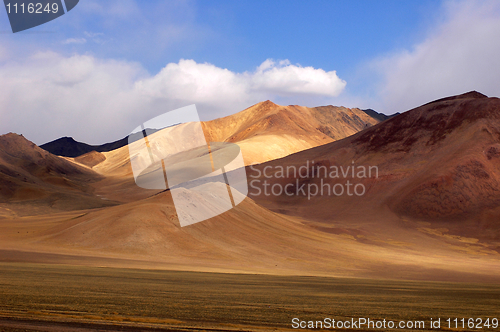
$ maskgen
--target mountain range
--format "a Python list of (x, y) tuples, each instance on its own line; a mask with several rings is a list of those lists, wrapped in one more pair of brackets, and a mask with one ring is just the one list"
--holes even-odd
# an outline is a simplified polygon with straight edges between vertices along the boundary
[[(361, 110), (330, 106), (313, 108), (277, 105), (269, 101), (260, 103), (234, 115), (202, 123), (207, 141), (238, 143), (244, 156), (250, 191), (247, 199), (229, 211), (203, 222), (186, 227), (179, 227), (170, 191), (140, 189), (134, 183), (127, 146), (104, 152), (93, 151), (75, 158), (56, 156), (41, 149), (21, 136), (12, 134), (0, 136), (0, 260), (9, 259), (16, 251), (26, 261), (173, 269), (178, 270), (432, 280), (477, 281), (498, 282), (500, 273), (500, 99), (488, 97), (476, 91), (437, 100), (387, 119)], [(330, 188), (347, 188), (347, 181), (359, 191), (338, 195)], [(289, 188), (276, 194), (264, 195), (268, 188)], [(329, 193), (310, 195), (315, 188), (329, 188)], [(220, 186), (205, 195), (216, 195), (227, 188)], [(371, 168), (373, 173), (364, 175), (358, 171)], [(184, 204), (205, 204), (191, 201), (187, 195)], [(183, 125), (163, 130), (181, 130)], [(283, 175), (284, 170), (302, 170)]]
[[(385, 120), (391, 117), (370, 109), (364, 110), (330, 106), (311, 108), (296, 106), (282, 106), (266, 101), (255, 105), (239, 113), (211, 121), (203, 122), (203, 127), (207, 140), (213, 142), (239, 142), (240, 146), (251, 145), (253, 148), (258, 145), (266, 151), (267, 140), (276, 140), (275, 147), (281, 151), (269, 150), (267, 159), (272, 159), (278, 156), (282, 156), (328, 142), (346, 137), (364, 128)], [(107, 152), (118, 149), (142, 137), (136, 133), (114, 142), (98, 145), (91, 145), (76, 141), (71, 137), (65, 137), (40, 145), (41, 148), (55, 155), (75, 158), (92, 151), (101, 152)], [(158, 129), (148, 129), (148, 134), (153, 134)], [(251, 154), (249, 150), (246, 156)]]
[[(40, 145), (41, 148), (55, 155), (66, 157), (77, 157), (93, 151), (98, 152), (106, 152), (114, 150), (124, 146), (131, 142), (135, 141), (140, 138), (142, 138), (142, 135), (135, 133), (119, 140), (101, 145), (91, 145), (74, 140), (72, 137), (63, 137), (47, 143)], [(148, 132), (154, 133), (156, 129), (148, 129)]]

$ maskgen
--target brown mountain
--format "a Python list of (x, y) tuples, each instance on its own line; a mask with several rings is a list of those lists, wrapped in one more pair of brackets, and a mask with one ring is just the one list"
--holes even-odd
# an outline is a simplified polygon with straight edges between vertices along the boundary
[[(416, 229), (421, 233), (440, 238), (451, 243), (461, 250), (499, 251), (500, 244), (500, 99), (487, 97), (477, 92), (441, 99), (411, 110), (345, 139), (301, 152), (248, 169), (249, 174), (262, 182), (264, 177), (260, 172), (268, 166), (268, 176), (271, 172), (276, 175), (267, 181), (272, 185), (278, 182), (282, 187), (288, 184), (309, 186), (314, 190), (316, 186), (341, 184), (345, 190), (347, 181), (353, 184), (362, 184), (367, 191), (362, 195), (353, 194), (354, 187), (350, 188), (352, 195), (318, 195), (309, 199), (300, 191), (292, 195), (267, 196), (263, 194), (250, 196), (260, 204), (277, 211), (313, 220), (317, 227), (326, 231), (355, 235), (359, 241), (374, 241), (369, 238), (376, 234), (380, 238), (408, 238), (408, 229)], [(346, 176), (332, 177), (324, 173), (325, 167), (329, 170), (341, 167), (345, 170), (354, 166), (355, 172), (354, 177), (350, 168)], [(303, 166), (303, 177), (291, 175), (287, 177), (279, 176), (280, 167), (298, 169)], [(378, 178), (374, 171), (371, 177), (358, 171), (368, 170), (370, 166), (378, 168)], [(259, 190), (254, 188), (252, 193), (257, 194)], [(256, 180), (255, 187), (261, 184)]]
[[(239, 142), (249, 162), (262, 162), (349, 136), (369, 126), (373, 125), (390, 117), (370, 109), (362, 110), (355, 108), (351, 109), (343, 107), (328, 106), (309, 108), (295, 105), (285, 106), (276, 105), (270, 101), (265, 101), (252, 106), (241, 112), (222, 118), (202, 123), (208, 141), (216, 142)], [(43, 144), (41, 148), (56, 155), (68, 157), (77, 157), (92, 151), (99, 152), (109, 152), (126, 146), (129, 141), (134, 141), (143, 136), (136, 134), (117, 141), (100, 145), (90, 145), (76, 141), (71, 137), (65, 137)], [(152, 134), (159, 129), (147, 129)], [(257, 146), (261, 153), (253, 152)]]
[[(70, 201), (77, 204), (69, 204), (66, 209), (79, 208), (94, 207), (111, 204), (114, 200), (121, 201), (131, 201), (151, 196), (154, 192), (137, 189), (132, 177), (127, 139), (98, 146), (92, 146), (77, 142), (70, 138), (63, 138), (43, 145), (44, 150), (14, 133), (2, 136), (0, 147), (7, 156), (0, 164), (3, 184), (0, 198), (6, 202), (14, 200), (35, 202), (35, 200), (43, 206), (61, 207)], [(239, 113), (224, 118), (202, 123), (208, 141), (239, 142), (247, 163), (265, 161), (345, 137), (380, 121), (360, 110), (329, 106), (314, 108), (295, 106), (281, 106), (268, 101), (255, 105)], [(73, 159), (57, 157), (45, 150), (67, 156), (79, 156)], [(149, 139), (154, 143), (155, 130), (148, 130), (154, 134)], [(81, 195), (86, 199), (72, 199)], [(96, 181), (100, 181), (100, 185), (93, 186)], [(170, 130), (176, 127), (163, 129)], [(16, 157), (16, 162), (11, 161)]]
[(202, 123), (207, 140), (213, 142), (227, 142), (238, 143), (242, 151), (246, 164), (258, 163), (282, 157), (296, 152), (344, 138), (380, 122), (375, 116), (368, 115), (365, 111), (355, 108), (351, 109), (343, 107), (327, 106), (311, 108), (296, 105), (284, 106), (275, 104), (270, 101), (264, 101), (233, 115)]
[(9, 204), (10, 208), (4, 211), (12, 211), (6, 214), (14, 213), (25, 215), (43, 213), (54, 210), (72, 210), (83, 208), (107, 206), (109, 202), (103, 202), (92, 194), (93, 188), (89, 185), (103, 178), (99, 175), (88, 169), (63, 158), (53, 155), (37, 146), (20, 135), (10, 133), (0, 136), (0, 201), (3, 205)]
[[(381, 122), (378, 118), (384, 115), (375, 112), (371, 113), (374, 117), (361, 110), (330, 106), (311, 108), (299, 106), (281, 106), (268, 101), (257, 104), (245, 110), (230, 116), (202, 123), (207, 142), (228, 142), (237, 143), (241, 149), (245, 164), (254, 164), (282, 157), (287, 155), (349, 136), (365, 128)], [(115, 200), (127, 202), (150, 195), (151, 191), (137, 191), (133, 180), (128, 145), (115, 150), (102, 153), (102, 162), (93, 164), (93, 170), (106, 177), (114, 179), (115, 183), (99, 188), (99, 195)], [(162, 136), (165, 131), (170, 131), (173, 138), (180, 134), (191, 124), (179, 124), (154, 133), (148, 137), (150, 144), (159, 147), (170, 144)], [(79, 163), (82, 156), (75, 159)], [(132, 194), (123, 194), (125, 191)]]

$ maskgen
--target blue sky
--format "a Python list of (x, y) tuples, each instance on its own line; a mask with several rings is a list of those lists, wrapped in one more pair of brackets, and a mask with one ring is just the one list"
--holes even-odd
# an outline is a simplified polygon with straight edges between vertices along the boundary
[(140, 123), (169, 110), (195, 103), (203, 120), (234, 113), (263, 100), (270, 99), (280, 104), (296, 104), (314, 106), (330, 104), (374, 109), (389, 114), (400, 112), (437, 98), (473, 90), (496, 96), (500, 95), (498, 55), (500, 35), (500, 6), (498, 1), (252, 1), (80, 0), (79, 5), (69, 13), (51, 22), (24, 32), (12, 34), (5, 11), (0, 10), (0, 83), (5, 89), (0, 90), (0, 134), (14, 130), (39, 144), (65, 135), (94, 144), (121, 138)]
[[(359, 62), (370, 60), (374, 55), (411, 46), (418, 36), (423, 25), (441, 5), (435, 1), (232, 1), (186, 1), (152, 0), (145, 1), (111, 0), (98, 1), (81, 0), (77, 10), (57, 20), (16, 35), (8, 34), (9, 40), (26, 48), (28, 43), (35, 49), (56, 49), (67, 54), (89, 52), (99, 57), (124, 59), (139, 62), (153, 74), (170, 62), (176, 62), (182, 58), (209, 63), (238, 72), (250, 70), (269, 58), (278, 59), (288, 59), (293, 63), (329, 70), (336, 70), (345, 75), (355, 70)], [(70, 38), (89, 41), (82, 44), (56, 45)], [(1, 31), (10, 31), (5, 12), (2, 12)], [(99, 35), (93, 43), (88, 33)], [(33, 34), (49, 31), (53, 34)]]

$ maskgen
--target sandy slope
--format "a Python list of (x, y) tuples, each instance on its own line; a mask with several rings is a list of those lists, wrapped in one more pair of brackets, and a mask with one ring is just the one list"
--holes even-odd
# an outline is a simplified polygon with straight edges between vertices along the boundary
[[(472, 255), (483, 255), (497, 257), (500, 246), (500, 154), (500, 98), (490, 98), (474, 93), (464, 95), (427, 104), (343, 140), (305, 151), (261, 165), (255, 168), (276, 170), (276, 166), (293, 166), (297, 168), (309, 164), (309, 176), (297, 177), (301, 185), (321, 186), (322, 181), (331, 185), (348, 182), (364, 184), (366, 195), (318, 196), (309, 199), (300, 193), (291, 197), (285, 195), (277, 196), (251, 195), (258, 203), (273, 210), (296, 216), (307, 217), (316, 227), (332, 233), (353, 235), (359, 242), (369, 243), (381, 240), (387, 241), (391, 240), (418, 243), (421, 234), (440, 240), (456, 250)], [(335, 166), (352, 167), (353, 163), (357, 166), (378, 166), (379, 176), (370, 178), (352, 177), (351, 173), (345, 178), (333, 179), (317, 175), (319, 166)], [(292, 177), (267, 179), (271, 183), (294, 183), (298, 180)], [(260, 172), (249, 170), (256, 178)], [(407, 230), (415, 232), (409, 237)], [(264, 180), (263, 175), (257, 180)]]
[[(497, 258), (488, 256), (479, 260), (474, 256), (468, 256), (445, 245), (440, 241), (421, 234), (417, 244), (397, 242), (361, 243), (351, 236), (321, 231), (310, 225), (305, 225), (302, 220), (273, 213), (247, 199), (233, 210), (204, 222), (183, 228), (178, 227), (172, 203), (167, 192), (142, 201), (82, 213), (54, 215), (50, 217), (24, 218), (22, 223), (17, 220), (3, 220), (0, 224), (0, 243), (3, 248), (39, 253), (56, 253), (61, 255), (61, 261), (68, 260), (64, 255), (82, 256), (80, 264), (135, 267), (150, 267), (202, 271), (219, 271), (303, 275), (317, 275), (446, 280), (491, 281), (498, 277)], [(40, 261), (44, 261), (43, 255), (33, 254)], [(110, 262), (108, 258), (116, 258), (116, 263)], [(406, 236), (415, 236), (409, 231)], [(51, 262), (58, 259), (51, 256)]]
[(78, 165), (63, 158), (53, 155), (38, 147), (33, 143), (27, 140), (22, 135), (10, 134), (0, 136), (0, 211), (0, 215), (8, 212), (17, 215), (27, 215), (45, 213), (56, 210), (71, 210), (107, 206), (112, 205), (112, 202), (104, 202), (93, 194), (94, 190), (91, 184), (103, 179), (103, 177), (85, 167)]

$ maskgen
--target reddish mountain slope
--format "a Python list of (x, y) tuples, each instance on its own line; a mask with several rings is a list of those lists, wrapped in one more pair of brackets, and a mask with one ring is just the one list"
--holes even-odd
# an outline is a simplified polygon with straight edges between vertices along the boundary
[[(292, 197), (283, 194), (278, 196), (251, 195), (257, 202), (276, 210), (309, 218), (320, 222), (338, 226), (338, 231), (356, 233), (362, 225), (370, 224), (370, 231), (377, 231), (381, 234), (393, 234), (398, 227), (409, 227), (408, 222), (422, 231), (450, 239), (454, 235), (470, 238), (472, 242), (487, 243), (490, 248), (500, 248), (500, 99), (487, 97), (476, 92), (472, 92), (435, 101), (409, 111), (343, 140), (301, 152), (254, 167), (261, 171), (268, 166), (268, 173), (277, 171), (278, 166), (298, 168), (309, 164), (309, 176), (298, 178), (300, 184), (321, 186), (322, 182), (330, 184), (360, 183), (367, 189), (364, 195), (317, 196), (307, 199), (302, 192)], [(347, 177), (333, 178), (317, 175), (319, 166), (341, 166), (345, 169), (351, 165), (358, 166), (377, 166), (379, 177), (363, 178), (348, 172)], [(295, 177), (281, 178), (274, 177), (267, 182), (280, 184), (297, 183)], [(390, 225), (379, 215), (393, 215), (395, 224)], [(253, 174), (262, 183), (264, 176), (249, 168), (249, 174)]]

